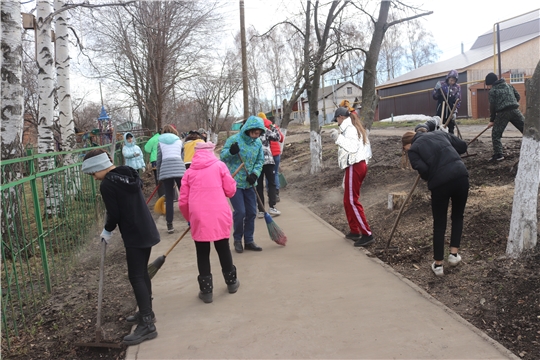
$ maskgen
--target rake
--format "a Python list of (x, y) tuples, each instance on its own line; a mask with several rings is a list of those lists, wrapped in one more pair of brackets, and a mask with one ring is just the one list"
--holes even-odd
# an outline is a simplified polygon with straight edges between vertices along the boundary
[(190, 228), (188, 225), (188, 227), (184, 232), (175, 242), (164, 255), (160, 256), (150, 264), (148, 266), (148, 272), (150, 279), (152, 279), (163, 265), (165, 262), (166, 258), (169, 254), (175, 247), (183, 238), (188, 232), (189, 232)]
[[(264, 217), (271, 240), (275, 242), (279, 245), (285, 246), (287, 241), (287, 237), (278, 225), (274, 221), (270, 214), (265, 211)], [(264, 205), (258, 193), (253, 184), (252, 188), (255, 193), (257, 197), (259, 206), (264, 210)], [(250, 175), (246, 168), (244, 164), (243, 160), (240, 154), (238, 152), (238, 156), (241, 162), (240, 168), (243, 167), (247, 175)]]

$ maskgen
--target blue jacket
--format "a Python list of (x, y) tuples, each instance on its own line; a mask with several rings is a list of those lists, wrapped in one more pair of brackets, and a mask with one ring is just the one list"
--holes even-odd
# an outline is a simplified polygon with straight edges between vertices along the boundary
[(128, 142), (126, 138), (128, 134), (133, 135), (132, 133), (126, 132), (123, 137), (124, 137), (124, 145), (122, 149), (122, 153), (124, 157), (125, 161), (125, 165), (130, 167), (136, 170), (142, 169), (145, 165), (143, 153), (139, 146), (136, 145), (136, 140), (134, 136), (132, 139), (132, 143)]
[[(237, 142), (240, 149), (240, 154), (245, 164), (245, 168), (249, 174), (253, 173), (259, 178), (264, 162), (264, 156), (261, 139), (257, 138), (253, 139), (248, 134), (249, 130), (260, 129), (264, 134), (265, 130), (264, 122), (261, 118), (254, 116), (250, 116), (237, 134), (231, 136), (227, 140), (220, 154), (220, 158), (227, 166), (231, 174), (242, 164), (238, 155), (231, 155), (229, 151), (232, 144)], [(246, 189), (252, 186), (246, 181), (246, 171), (242, 169), (235, 177), (237, 184), (237, 188)]]

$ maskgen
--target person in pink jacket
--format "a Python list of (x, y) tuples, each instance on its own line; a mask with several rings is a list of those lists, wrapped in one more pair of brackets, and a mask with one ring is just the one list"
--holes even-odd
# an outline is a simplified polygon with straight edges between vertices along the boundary
[(236, 193), (236, 182), (232, 177), (226, 165), (214, 155), (215, 144), (208, 142), (196, 143), (195, 151), (190, 168), (185, 173), (182, 179), (178, 203), (181, 212), (191, 228), (191, 234), (195, 243), (199, 275), (198, 279), (200, 291), (198, 297), (206, 303), (211, 303), (213, 299), (213, 283), (210, 262), (210, 243), (213, 242), (219, 257), (223, 275), (228, 288), (229, 293), (236, 293), (240, 284), (237, 275), (236, 268), (233, 264), (229, 243), (232, 224), (232, 213), (227, 198), (231, 198)]

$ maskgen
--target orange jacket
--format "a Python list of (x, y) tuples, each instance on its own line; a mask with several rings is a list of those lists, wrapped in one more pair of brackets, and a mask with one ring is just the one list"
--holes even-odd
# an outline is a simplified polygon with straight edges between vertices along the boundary
[(271, 121), (267, 119), (263, 119), (265, 127), (270, 130), (271, 126), (273, 126), (277, 129), (280, 135), (280, 138), (279, 142), (275, 141), (270, 141), (270, 146), (272, 154), (272, 156), (277, 156), (281, 154), (281, 147), (280, 143), (283, 143), (284, 139), (284, 137), (282, 133), (277, 125), (273, 125)]

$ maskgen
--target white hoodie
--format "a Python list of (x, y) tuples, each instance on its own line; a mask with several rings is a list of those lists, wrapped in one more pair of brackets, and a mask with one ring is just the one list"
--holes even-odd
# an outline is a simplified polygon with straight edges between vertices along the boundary
[(366, 139), (366, 144), (364, 144), (361, 133), (360, 135), (352, 122), (350, 117), (344, 120), (339, 127), (341, 133), (338, 137), (335, 143), (338, 145), (338, 164), (341, 169), (345, 169), (351, 165), (365, 160), (367, 164), (372, 155), (370, 144), (368, 139)]

